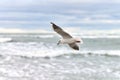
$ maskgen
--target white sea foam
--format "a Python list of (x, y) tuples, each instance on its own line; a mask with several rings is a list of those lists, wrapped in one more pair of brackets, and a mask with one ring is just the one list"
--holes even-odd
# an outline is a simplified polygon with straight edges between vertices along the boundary
[(44, 43), (39, 44), (37, 43), (28, 43), (30, 44), (26, 43), (27, 44), (23, 43), (15, 43), (17, 44), (13, 43), (9, 43), (5, 44), (1, 44), (0, 49), (0, 54), (5, 55), (14, 55), (19, 56), (34, 57), (51, 57), (60, 56), (64, 56), (65, 54), (69, 55), (70, 54), (75, 54), (90, 55), (88, 54), (95, 55), (107, 55), (116, 56), (120, 56), (120, 50), (92, 50), (94, 51), (88, 50), (83, 50), (77, 51), (70, 49), (69, 49), (66, 47), (56, 47), (55, 49), (55, 45), (50, 45), (52, 46), (48, 45), (44, 45)]
[(12, 38), (0, 38), (0, 42), (7, 42), (12, 40)]
[[(105, 55), (112, 56), (120, 56), (120, 50), (103, 50), (89, 51), (81, 51), (67, 50), (68, 49), (64, 50), (62, 49), (60, 50), (57, 49), (55, 50), (41, 51), (43, 50), (33, 52), (34, 54), (31, 53), (31, 56), (34, 56), (39, 57), (37, 56), (42, 57), (52, 57), (59, 56), (67, 54), (67, 55), (72, 54), (76, 54), (89, 55), (89, 54), (94, 55), (101, 55), (105, 56), (103, 55), (107, 56)], [(26, 56), (27, 56), (27, 55), (26, 54)]]
[[(28, 43), (24, 42), (17, 42), (13, 43), (1, 43), (0, 46), (0, 54), (15, 55), (24, 56), (33, 57), (31, 56), (40, 57), (47, 57), (45, 56), (52, 57), (61, 55), (68, 54), (68, 55), (72, 53), (73, 54), (84, 54), (82, 55), (86, 54), (90, 54), (88, 53), (92, 54), (107, 55), (105, 54), (110, 55), (115, 55), (120, 56), (120, 50), (95, 50), (91, 51), (93, 50), (87, 50), (89, 49), (84, 50), (84, 48), (81, 49), (80, 47), (80, 51), (76, 51), (68, 47), (64, 46), (55, 46), (57, 45), (52, 43), (48, 43), (40, 42), (41, 43), (35, 42), (26, 42)], [(11, 38), (0, 38), (0, 42), (5, 42), (10, 41), (13, 39)], [(48, 35), (45, 37), (52, 37), (54, 36)]]

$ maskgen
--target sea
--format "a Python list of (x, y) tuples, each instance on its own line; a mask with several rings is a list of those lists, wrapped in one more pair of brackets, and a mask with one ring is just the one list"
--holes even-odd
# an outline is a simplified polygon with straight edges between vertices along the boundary
[(112, 35), (114, 34), (99, 34), (91, 35), (83, 34), (75, 33), (77, 34), (72, 34), (73, 36), (81, 38), (83, 40), (83, 44), (78, 44), (80, 48), (80, 50), (78, 51), (74, 50), (67, 45), (57, 45), (57, 43), (60, 38), (60, 36), (56, 34), (52, 33), (0, 33), (0, 80), (120, 80), (120, 34)]

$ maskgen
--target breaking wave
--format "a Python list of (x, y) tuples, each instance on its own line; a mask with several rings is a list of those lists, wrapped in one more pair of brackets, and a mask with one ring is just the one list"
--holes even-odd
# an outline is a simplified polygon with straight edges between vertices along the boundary
[(105, 55), (110, 56), (120, 56), (120, 50), (92, 50), (94, 51), (90, 50), (81, 50), (79, 51), (73, 50), (69, 48), (64, 46), (63, 48), (63, 46), (61, 47), (57, 46), (56, 48), (56, 44), (52, 44), (38, 43), (35, 42), (31, 43), (33, 42), (29, 43), (21, 43), (17, 42), (19, 43), (11, 43), (1, 44), (0, 53), (2, 55), (11, 55), (18, 56), (33, 57), (54, 57), (63, 56), (68, 55), (66, 56), (77, 55), (98, 55), (107, 56)]
[(12, 38), (0, 38), (0, 42), (7, 42), (12, 41)]

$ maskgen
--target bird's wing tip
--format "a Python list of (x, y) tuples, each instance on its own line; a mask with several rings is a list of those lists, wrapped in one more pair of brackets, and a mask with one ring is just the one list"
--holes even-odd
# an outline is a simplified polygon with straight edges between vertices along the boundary
[(51, 22), (49, 23), (53, 24), (55, 23)]
[(80, 49), (78, 48), (73, 48), (73, 49), (78, 51)]
[(74, 49), (78, 51), (80, 50), (78, 49)]

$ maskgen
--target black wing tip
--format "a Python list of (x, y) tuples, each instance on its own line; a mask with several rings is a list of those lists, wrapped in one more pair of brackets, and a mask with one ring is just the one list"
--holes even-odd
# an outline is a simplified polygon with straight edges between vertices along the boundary
[(74, 50), (79, 50), (79, 48), (74, 48)]
[(49, 23), (53, 24), (55, 23), (51, 22)]
[(73, 47), (74, 50), (79, 50), (79, 47), (75, 47), (77, 46)]
[(60, 27), (55, 24), (56, 23), (50, 22), (52, 25), (53, 29), (58, 29), (59, 28), (60, 30)]
[(50, 22), (53, 26), (54, 28), (56, 25), (56, 24), (52, 22)]
[(52, 24), (53, 29), (57, 28), (56, 27), (56, 26), (53, 22), (49, 22)]

